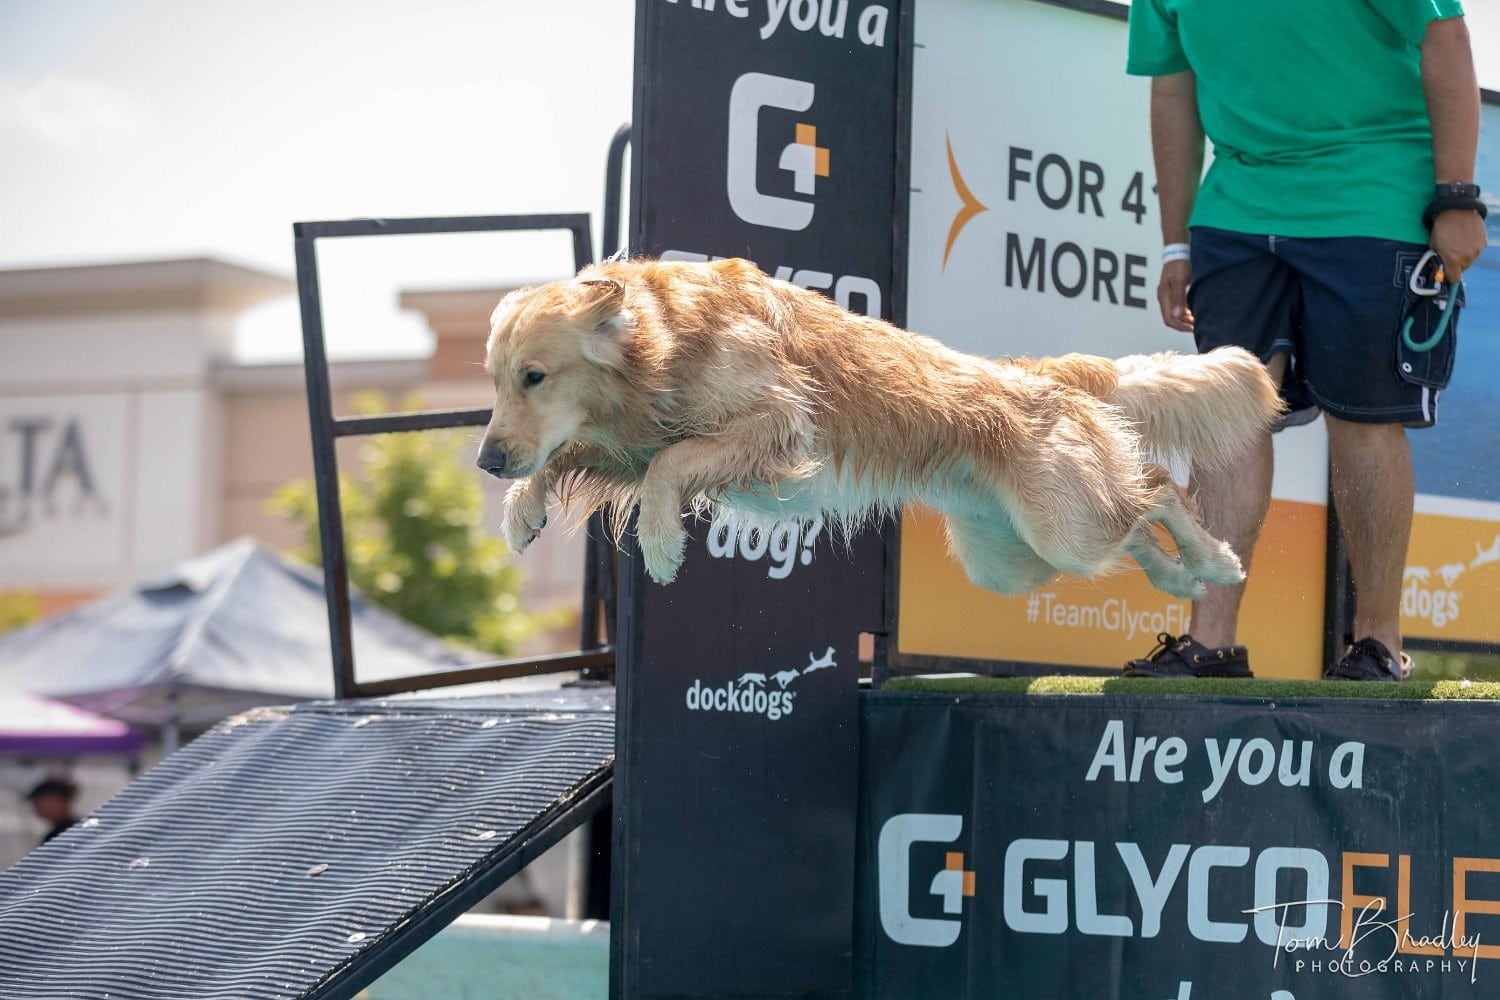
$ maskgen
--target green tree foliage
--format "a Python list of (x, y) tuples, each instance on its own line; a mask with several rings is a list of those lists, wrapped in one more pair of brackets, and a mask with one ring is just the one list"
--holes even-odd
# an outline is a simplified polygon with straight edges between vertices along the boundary
[[(359, 476), (340, 475), (340, 494), (350, 581), (366, 597), (428, 631), (501, 656), (511, 656), (520, 642), (541, 630), (563, 625), (573, 613), (564, 607), (538, 613), (523, 609), (519, 599), (522, 577), (503, 541), (482, 531), (484, 504), (477, 472), (459, 455), (472, 444), (464, 431), (446, 430), (387, 434), (370, 437), (362, 449)], [(270, 500), (270, 510), (297, 522), (304, 541), (296, 556), (317, 565), (321, 560), (316, 492), (312, 481), (298, 481), (282, 488)], [(355, 410), (368, 414), (387, 410), (383, 397), (371, 394), (356, 399)]]
[(37, 620), (40, 616), (40, 602), (34, 593), (26, 590), (14, 590), (12, 591), (0, 591), (0, 634), (25, 626)]

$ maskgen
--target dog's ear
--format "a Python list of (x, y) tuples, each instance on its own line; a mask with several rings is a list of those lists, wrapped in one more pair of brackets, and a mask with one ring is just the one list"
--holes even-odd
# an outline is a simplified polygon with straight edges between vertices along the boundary
[(611, 277), (578, 278), (574, 283), (575, 297), (575, 318), (579, 320), (581, 326), (592, 328), (606, 324), (622, 310), (624, 303), (624, 285)]
[(575, 285), (577, 296), (574, 317), (586, 334), (583, 344), (583, 354), (594, 362), (608, 367), (620, 367), (623, 361), (624, 347), (630, 336), (631, 318), (624, 304), (624, 285), (613, 278), (595, 277), (576, 280)]

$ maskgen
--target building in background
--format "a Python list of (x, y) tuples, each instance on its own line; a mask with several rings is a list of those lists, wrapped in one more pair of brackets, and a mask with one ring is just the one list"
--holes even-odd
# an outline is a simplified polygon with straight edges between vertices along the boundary
[[(45, 614), (55, 613), (150, 576), (232, 538), (249, 534), (281, 549), (298, 542), (296, 526), (266, 512), (266, 501), (279, 487), (313, 473), (301, 364), (239, 364), (232, 353), (235, 322), (246, 309), (297, 291), (291, 279), (210, 258), (0, 271), (0, 590), (27, 589), (39, 596)], [(436, 339), (431, 357), (334, 362), (330, 368), (337, 412), (348, 412), (351, 396), (376, 390), (395, 403), (414, 394), (431, 408), (488, 406), (494, 397), (481, 365), (489, 315), (504, 289), (406, 292), (400, 304), (423, 314)], [(583, 561), (581, 533), (548, 532), (522, 558), (528, 606), (578, 603)], [(498, 530), (503, 485), (474, 471), (485, 489), (489, 530)], [(340, 440), (340, 469), (357, 468), (359, 439)], [(545, 645), (568, 645), (567, 637), (554, 637)]]
[[(232, 357), (236, 322), (246, 309), (297, 293), (291, 279), (213, 259), (200, 258), (0, 271), (0, 591), (27, 590), (39, 597), (44, 615), (56, 614), (164, 572), (176, 563), (246, 534), (285, 551), (300, 542), (297, 526), (266, 511), (266, 501), (281, 486), (314, 473), (301, 364), (240, 364)], [(504, 290), (408, 291), (399, 302), (424, 316), (436, 339), (431, 357), (332, 362), (336, 412), (349, 413), (352, 395), (380, 391), (395, 405), (414, 394), (430, 408), (489, 406), (494, 394), (482, 367), (488, 316)], [(79, 813), (89, 813), (125, 785), (135, 771), (124, 758), (41, 761), (2, 757), (0, 766), (0, 821), (0, 869), (36, 845), (40, 830), (20, 797), (43, 775), (64, 769), (80, 784)], [(522, 599), (533, 609), (580, 603), (583, 554), (582, 532), (549, 531), (518, 561), (528, 576)], [(566, 850), (560, 849), (485, 905), (490, 909), (533, 904), (516, 893), (537, 895), (558, 916), (566, 895)], [(468, 466), (486, 494), (486, 529), (497, 532), (504, 485)], [(525, 652), (552, 651), (577, 645), (572, 627), (528, 642)], [(361, 441), (345, 438), (339, 442), (340, 470), (356, 471)], [(144, 755), (147, 766), (160, 754), (154, 746)], [(308, 663), (308, 670), (328, 671), (328, 663)]]

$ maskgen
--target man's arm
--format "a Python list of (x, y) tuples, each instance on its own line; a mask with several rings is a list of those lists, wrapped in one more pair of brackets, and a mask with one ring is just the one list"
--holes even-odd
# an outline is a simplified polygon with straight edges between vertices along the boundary
[[(1422, 84), (1433, 135), (1434, 183), (1473, 182), (1479, 127), (1480, 101), (1467, 26), (1462, 17), (1430, 21), (1420, 49)], [(1434, 220), (1429, 244), (1444, 262), (1446, 279), (1455, 282), (1485, 248), (1487, 238), (1483, 218), (1474, 210), (1453, 210), (1440, 213)]]
[[(1189, 240), (1188, 222), (1202, 175), (1205, 140), (1196, 102), (1196, 80), (1192, 70), (1152, 79), (1150, 116), (1152, 144), (1163, 240), (1164, 244), (1185, 243)], [(1189, 262), (1179, 260), (1163, 264), (1157, 295), (1164, 322), (1171, 328), (1185, 332), (1193, 330), (1193, 319), (1185, 301), (1191, 275)]]

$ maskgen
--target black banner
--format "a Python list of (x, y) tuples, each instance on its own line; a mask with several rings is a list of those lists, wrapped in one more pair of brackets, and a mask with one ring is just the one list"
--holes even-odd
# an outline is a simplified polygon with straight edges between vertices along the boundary
[(636, 174), (640, 227), (631, 252), (678, 259), (747, 257), (771, 275), (823, 291), (855, 311), (889, 317), (893, 268), (892, 230), (896, 188), (896, 4), (838, 0), (720, 0), (641, 0), (638, 13)]
[[(692, 532), (687, 560), (676, 582), (664, 588), (633, 575), (642, 590), (625, 622), (632, 644), (621, 679), (618, 725), (624, 733), (616, 770), (625, 816), (622, 840), (626, 899), (612, 919), (630, 935), (620, 941), (624, 996), (847, 996), (852, 986), (853, 857), (858, 787), (857, 630), (849, 613), (876, 613), (867, 596), (880, 590), (878, 536), (865, 536), (850, 554), (806, 531), (796, 541), (773, 541), (722, 523)], [(765, 550), (786, 545), (794, 558), (777, 561)]]
[(1360, 701), (1228, 704), (1165, 698), (942, 697), (881, 695), (867, 697), (864, 710), (858, 959), (861, 997), (1083, 997), (1153, 1000), (1488, 997), (1500, 993), (1500, 838), (1494, 829), (1500, 774), (1492, 749), (1493, 711), (1482, 705)]
[[(858, 792), (858, 634), (883, 628), (884, 544), (875, 530), (847, 541), (818, 519), (751, 529), (728, 517), (691, 528), (685, 562), (675, 582), (662, 587), (646, 579), (636, 559), (625, 559), (618, 739), (612, 995), (619, 997), (848, 997), (853, 984), (854, 817)], [(826, 0), (644, 0), (638, 5), (632, 254), (678, 259), (746, 257), (774, 276), (820, 291), (857, 311), (889, 315), (893, 274), (893, 194), (895, 190), (896, 53), (894, 5)]]

